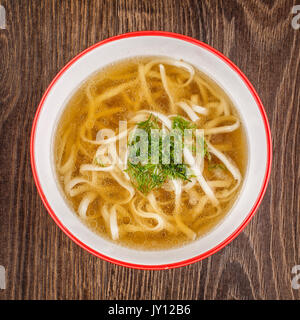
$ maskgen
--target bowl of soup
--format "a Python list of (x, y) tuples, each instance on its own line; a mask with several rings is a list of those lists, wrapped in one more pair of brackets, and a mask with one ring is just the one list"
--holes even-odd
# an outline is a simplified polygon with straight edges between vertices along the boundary
[(242, 231), (255, 213), (265, 192), (271, 168), (271, 139), (268, 121), (262, 104), (253, 87), (242, 72), (229, 60), (216, 50), (197, 40), (178, 34), (148, 31), (125, 34), (105, 40), (87, 49), (66, 65), (54, 79), (45, 93), (38, 108), (33, 125), (31, 139), (31, 161), (35, 182), (42, 200), (53, 219), (70, 238), (89, 252), (105, 260), (124, 266), (143, 269), (165, 269), (187, 265), (205, 258), (224, 247)]

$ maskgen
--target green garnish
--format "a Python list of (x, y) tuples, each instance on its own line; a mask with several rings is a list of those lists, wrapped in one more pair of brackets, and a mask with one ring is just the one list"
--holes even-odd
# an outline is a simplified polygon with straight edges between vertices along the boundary
[(138, 123), (137, 125), (139, 129), (143, 129), (144, 130), (149, 134), (151, 133), (151, 129), (159, 129), (159, 124), (158, 126), (157, 118), (150, 114), (149, 118), (146, 120)]
[(100, 166), (101, 167), (105, 167), (105, 166), (98, 158), (94, 158), (94, 164)]
[[(168, 179), (179, 179), (189, 181), (192, 176), (192, 174), (186, 165), (178, 162), (176, 151), (176, 143), (181, 143), (183, 148), (183, 141), (176, 138), (182, 138), (185, 129), (193, 129), (197, 127), (194, 124), (186, 120), (179, 116), (174, 117), (172, 120), (172, 134), (168, 133), (157, 132), (159, 135), (158, 143), (153, 143), (153, 146), (151, 146), (152, 137), (151, 132), (152, 129), (159, 129), (157, 118), (151, 114), (148, 119), (137, 124), (137, 129), (143, 129), (147, 134), (147, 142), (148, 146), (142, 145), (138, 145), (141, 141), (139, 136), (134, 136), (130, 139), (129, 146), (129, 157), (126, 171), (130, 176), (135, 187), (140, 191), (145, 194), (156, 188), (158, 188)], [(133, 160), (132, 154), (137, 156), (141, 156), (140, 147), (144, 147), (148, 148), (148, 158), (135, 163)], [(170, 148), (167, 150), (163, 149), (164, 139), (168, 139)], [(158, 161), (154, 164), (151, 157), (152, 153), (158, 156)], [(204, 149), (205, 155), (211, 157), (205, 146)], [(166, 158), (171, 160), (167, 163), (163, 160)]]
[(149, 164), (143, 165), (139, 163), (138, 164), (134, 164), (128, 161), (128, 167), (125, 171), (129, 174), (136, 188), (143, 193), (147, 193), (153, 189), (158, 187), (162, 185), (165, 181), (166, 177), (164, 173), (158, 165)]
[(204, 157), (206, 157), (210, 163), (211, 160), (211, 155), (208, 150), (208, 147), (206, 141), (204, 141), (204, 145), (203, 149)]
[(183, 133), (185, 129), (195, 129), (196, 127), (196, 125), (190, 122), (179, 116), (177, 116), (173, 118), (172, 127), (174, 129), (178, 129)]

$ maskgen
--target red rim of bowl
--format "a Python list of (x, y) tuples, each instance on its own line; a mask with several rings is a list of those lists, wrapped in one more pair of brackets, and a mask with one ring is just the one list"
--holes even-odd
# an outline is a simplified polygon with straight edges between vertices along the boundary
[[(123, 34), (106, 39), (86, 49), (75, 57), (58, 73), (49, 86), (44, 94), (36, 112), (32, 127), (30, 143), (30, 148), (31, 164), (35, 183), (42, 201), (48, 212), (55, 222), (64, 232), (68, 236), (77, 244), (90, 253), (102, 259), (121, 266), (137, 269), (152, 270), (160, 270), (180, 267), (188, 265), (208, 257), (220, 250), (233, 240), (247, 225), (255, 213), (261, 202), (266, 190), (270, 175), (272, 159), (272, 145), (271, 134), (269, 125), (265, 110), (259, 97), (251, 83), (236, 65), (231, 62), (228, 58), (215, 49), (200, 41), (190, 37), (170, 32), (156, 31), (142, 31)], [(89, 247), (74, 236), (60, 221), (52, 209), (46, 198), (42, 189), (36, 169), (34, 151), (35, 133), (37, 124), (41, 110), (48, 95), (54, 85), (65, 72), (78, 60), (83, 56), (94, 49), (107, 43), (122, 39), (142, 36), (156, 36), (173, 38), (185, 41), (205, 49), (214, 54), (223, 61), (237, 73), (246, 85), (254, 98), (256, 102), (262, 117), (264, 123), (267, 141), (267, 166), (262, 186), (255, 203), (250, 212), (239, 227), (229, 236), (218, 245), (202, 254), (196, 256), (192, 258), (174, 263), (159, 265), (143, 265), (130, 263), (118, 260), (102, 254)]]

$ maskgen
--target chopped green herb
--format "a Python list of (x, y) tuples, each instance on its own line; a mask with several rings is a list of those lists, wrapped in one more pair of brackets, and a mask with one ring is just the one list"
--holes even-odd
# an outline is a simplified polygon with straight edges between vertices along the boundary
[(204, 158), (205, 157), (209, 160), (207, 161), (211, 161), (211, 155), (208, 150), (208, 147), (206, 141), (204, 141), (204, 152), (203, 150), (204, 154)]
[(140, 130), (141, 129), (145, 130), (148, 134), (151, 133), (151, 129), (159, 129), (159, 124), (158, 126), (157, 118), (150, 114), (149, 118), (146, 120), (138, 123), (137, 126)]
[[(151, 150), (151, 129), (159, 129), (157, 118), (151, 114), (148, 119), (137, 124), (137, 128), (145, 130), (148, 135), (148, 159), (147, 163), (142, 162), (134, 163), (131, 157), (131, 154), (139, 155), (139, 151), (136, 144), (140, 141), (138, 137), (133, 136), (129, 145), (130, 150), (129, 153), (128, 165), (126, 171), (130, 176), (135, 187), (140, 191), (145, 194), (156, 188), (158, 188), (168, 179), (179, 179), (189, 181), (192, 176), (192, 174), (187, 166), (182, 163), (177, 164), (176, 151), (176, 138), (178, 137), (174, 132), (178, 132), (179, 137), (182, 137), (185, 129), (193, 129), (197, 127), (192, 123), (179, 116), (174, 117), (172, 120), (172, 128), (179, 131), (173, 130), (173, 135), (169, 134), (163, 134), (160, 130), (159, 137), (159, 142), (154, 145), (154, 149)], [(151, 163), (151, 152), (158, 153), (158, 160), (156, 164)], [(170, 148), (169, 150), (163, 150), (163, 143), (164, 139), (168, 139)], [(206, 146), (204, 150), (206, 156), (211, 157)], [(171, 160), (167, 164), (163, 161), (164, 157), (167, 157)], [(183, 148), (183, 142), (181, 139), (180, 142)]]
[(164, 172), (158, 169), (157, 165), (149, 164), (143, 165), (139, 163), (138, 164), (134, 164), (130, 162), (128, 162), (128, 167), (126, 171), (131, 177), (136, 188), (143, 193), (147, 193), (153, 189), (161, 186), (164, 182), (166, 178)]
[(174, 129), (178, 129), (183, 133), (185, 129), (195, 129), (196, 127), (196, 125), (190, 122), (179, 116), (177, 116), (173, 118), (172, 123), (172, 128)]
[(95, 157), (94, 160), (94, 164), (100, 166), (100, 167), (104, 167), (106, 166), (102, 163), (101, 162), (98, 158)]

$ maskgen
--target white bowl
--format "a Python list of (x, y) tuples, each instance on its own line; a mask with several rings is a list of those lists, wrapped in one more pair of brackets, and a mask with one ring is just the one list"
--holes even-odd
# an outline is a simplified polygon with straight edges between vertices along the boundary
[[(207, 45), (197, 40), (182, 35), (166, 32), (149, 31), (125, 34), (105, 40), (89, 48), (77, 56), (62, 69), (52, 82), (43, 97), (36, 113), (33, 125), (31, 139), (31, 161), (34, 179), (43, 202), (51, 216), (59, 226), (72, 240), (91, 253), (105, 260), (128, 267), (144, 269), (165, 269), (187, 265), (205, 258), (221, 249), (238, 235), (251, 219), (259, 205), (265, 192), (270, 173), (271, 163), (271, 139), (269, 126), (265, 112), (261, 102), (253, 87), (243, 73), (229, 60), (219, 52)], [(126, 248), (104, 239), (93, 232), (83, 224), (67, 204), (58, 187), (53, 160), (53, 137), (57, 122), (67, 102), (83, 81), (96, 71), (111, 63), (125, 58), (144, 55), (151, 56), (166, 56), (187, 61), (212, 78), (230, 97), (239, 112), (246, 131), (248, 146), (248, 165), (241, 192), (233, 207), (224, 219), (212, 231), (195, 241), (185, 246), (173, 249), (156, 251), (143, 251)]]

